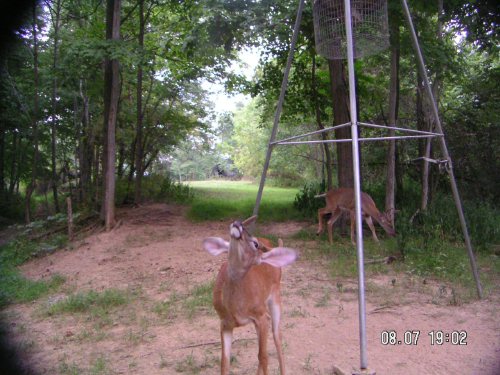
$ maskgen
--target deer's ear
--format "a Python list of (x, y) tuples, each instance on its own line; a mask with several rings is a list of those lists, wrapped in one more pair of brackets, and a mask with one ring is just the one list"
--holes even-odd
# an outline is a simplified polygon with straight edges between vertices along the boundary
[(297, 257), (297, 253), (294, 249), (283, 247), (277, 247), (268, 252), (263, 253), (259, 259), (259, 263), (266, 263), (272, 266), (279, 268), (290, 264), (296, 261)]
[(228, 242), (221, 238), (217, 237), (210, 237), (203, 240), (203, 245), (204, 249), (210, 253), (212, 255), (216, 256), (229, 251), (229, 242)]

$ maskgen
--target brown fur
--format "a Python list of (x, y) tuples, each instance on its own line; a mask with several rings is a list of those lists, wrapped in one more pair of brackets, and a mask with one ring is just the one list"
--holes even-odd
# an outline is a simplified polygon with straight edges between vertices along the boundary
[[(341, 215), (344, 210), (350, 212), (351, 226), (351, 241), (354, 245), (355, 240), (354, 232), (356, 223), (355, 220), (355, 203), (354, 190), (351, 188), (338, 188), (327, 192), (325, 197), (327, 206), (318, 210), (318, 217), (319, 225), (317, 233), (318, 235), (323, 232), (323, 217), (328, 214), (332, 214), (327, 223), (329, 242), (333, 244), (333, 226), (335, 222)], [(389, 217), (388, 213), (381, 213), (377, 208), (374, 201), (367, 193), (361, 192), (362, 214), (362, 218), (366, 221), (372, 233), (374, 240), (378, 242), (375, 229), (373, 223), (372, 218), (376, 220), (387, 233), (391, 236), (395, 236), (395, 231)]]

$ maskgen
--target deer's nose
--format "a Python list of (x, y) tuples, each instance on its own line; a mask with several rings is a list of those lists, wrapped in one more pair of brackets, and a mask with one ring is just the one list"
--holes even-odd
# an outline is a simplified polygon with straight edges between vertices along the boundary
[(230, 236), (236, 239), (240, 239), (243, 231), (243, 228), (240, 222), (236, 221), (237, 222), (233, 222), (230, 226)]

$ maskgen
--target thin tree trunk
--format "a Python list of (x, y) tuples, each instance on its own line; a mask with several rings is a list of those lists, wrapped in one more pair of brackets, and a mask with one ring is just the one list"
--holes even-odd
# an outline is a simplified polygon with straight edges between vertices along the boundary
[(136, 148), (136, 140), (135, 137), (131, 144), (131, 148), (129, 164), (128, 180), (129, 184), (131, 184), (136, 170), (135, 168), (136, 162), (135, 164)]
[[(345, 66), (343, 60), (328, 60), (330, 77), (334, 120), (335, 125), (345, 124), (350, 122), (349, 104), (349, 93), (345, 75)], [(337, 155), (337, 176), (339, 187), (354, 187), (354, 182), (352, 144), (351, 142), (341, 142), (336, 143)], [(351, 126), (347, 126), (342, 128), (335, 130), (335, 139), (346, 139), (351, 138)], [(348, 217), (348, 213), (343, 213), (340, 220), (336, 221), (341, 229), (341, 233), (345, 231), (346, 221)]]
[[(312, 59), (312, 63), (311, 82), (315, 116), (317, 125), (320, 130), (324, 129), (324, 126), (321, 120), (321, 116), (320, 105), (318, 95), (316, 77), (316, 59), (313, 53)], [(323, 146), (325, 161), (324, 165), (326, 169), (326, 184), (327, 190), (333, 189), (333, 184), (332, 157), (328, 143), (323, 143), (322, 146)], [(324, 141), (328, 139), (327, 135), (324, 131), (321, 135)]]
[(33, 151), (34, 150), (32, 166), (32, 172), (31, 181), (26, 191), (25, 218), (26, 223), (30, 223), (32, 218), (31, 211), (31, 197), (36, 185), (38, 162), (39, 157), (38, 140), (38, 105), (39, 107), (38, 90), (39, 79), (38, 70), (38, 52), (37, 19), (37, 4), (35, 0), (33, 3), (33, 17), (32, 24), (34, 48), (33, 50), (34, 72), (34, 98), (32, 121)]
[(144, 171), (145, 171), (150, 167), (152, 163), (156, 158), (158, 156), (159, 150), (155, 150), (153, 151), (152, 151), (150, 156), (148, 160), (145, 162), (144, 167)]
[(78, 115), (79, 112), (77, 96), (75, 94), (74, 98), (73, 111), (73, 120), (75, 131), (75, 135), (77, 142), (75, 153), (75, 163), (77, 166), (77, 171), (79, 171), (79, 179), (77, 176), (77, 180), (78, 194), (77, 201), (81, 203), (83, 202), (84, 195), (83, 190), (82, 167), (84, 162), (83, 161), (83, 137), (82, 122), (79, 120)]
[(13, 195), (16, 187), (16, 184), (19, 179), (19, 166), (22, 164), (24, 155), (26, 155), (21, 150), (23, 143), (23, 137), (16, 132), (14, 132), (12, 143), (14, 148), (13, 155), (10, 165), (10, 174), (9, 191), (9, 195)]
[[(101, 155), (101, 147), (97, 143), (92, 147), (93, 159), (93, 168), (92, 172), (93, 176), (93, 185), (94, 203), (97, 211), (99, 204), (99, 201), (101, 181), (104, 186), (104, 182), (101, 179), (100, 170), (100, 166), (103, 162), (103, 155)], [(101, 169), (103, 175), (103, 165)], [(91, 183), (92, 186), (92, 180)]]
[(118, 159), (118, 163), (117, 174), (118, 178), (122, 180), (124, 172), (125, 156), (125, 145), (122, 139), (119, 143)]
[(144, 20), (144, 0), (139, 0), (139, 15), (140, 19), (139, 32), (139, 41), (140, 59), (137, 72), (137, 117), (136, 140), (136, 148), (135, 167), (136, 171), (135, 190), (134, 200), (135, 204), (139, 204), (141, 201), (142, 192), (143, 162), (142, 131), (143, 133), (143, 111), (142, 107), (143, 81), (143, 58), (144, 36), (145, 23)]
[[(116, 143), (115, 136), (119, 97), (119, 60), (106, 58), (105, 65), (105, 73), (104, 77), (105, 87), (104, 100), (105, 104), (104, 119), (105, 117), (104, 162), (104, 180), (103, 211), (106, 231), (110, 231), (115, 226), (115, 177)], [(119, 41), (120, 37), (120, 16), (121, 0), (107, 0), (106, 30), (106, 36), (107, 40)]]
[[(344, 68), (344, 64), (342, 60), (328, 60), (329, 68), (333, 103), (334, 121), (335, 125), (338, 125), (350, 122), (349, 107), (348, 102), (349, 98), (349, 94), (345, 78)], [(338, 168), (337, 172), (339, 187), (353, 187), (354, 182), (353, 169), (352, 146), (350, 142), (341, 142), (337, 144), (337, 154)], [(334, 131), (336, 139), (345, 139), (351, 137), (351, 130), (349, 126)]]
[(6, 134), (5, 133), (5, 129), (2, 127), (0, 127), (0, 200), (4, 202), (4, 193), (6, 192), (5, 185), (5, 138)]
[(52, 106), (51, 138), (51, 150), (52, 184), (55, 211), (59, 213), (60, 211), (58, 199), (58, 179), (56, 161), (56, 132), (57, 100), (56, 101), (57, 93), (57, 76), (56, 71), (58, 64), (58, 51), (60, 18), (61, 0), (57, 0), (54, 5), (55, 5), (54, 36), (53, 63), (52, 67), (53, 69)]
[(14, 193), (16, 183), (18, 174), (20, 160), (20, 151), (22, 143), (22, 137), (18, 136), (18, 132), (14, 130), (13, 135), (13, 139), (12, 141), (13, 147), (11, 165), (11, 169), (9, 179), (9, 195), (13, 195)]
[(94, 161), (94, 155), (95, 135), (90, 122), (89, 98), (83, 88), (84, 82), (80, 79), (80, 96), (82, 100), (82, 104), (81, 123), (82, 123), (80, 136), (81, 140), (80, 159), (80, 163), (81, 167), (80, 172), (81, 176), (82, 198), (83, 202), (87, 202), (91, 200), (92, 182), (92, 172)]
[[(396, 126), (398, 115), (399, 89), (399, 70), (400, 52), (399, 17), (397, 12), (391, 11), (389, 15), (390, 31), (391, 59), (390, 88), (388, 126)], [(396, 144), (395, 140), (390, 140), (388, 145), (387, 156), (386, 194), (385, 195), (385, 208), (394, 226), (395, 195), (396, 191)], [(390, 130), (388, 135), (394, 136), (395, 130)]]

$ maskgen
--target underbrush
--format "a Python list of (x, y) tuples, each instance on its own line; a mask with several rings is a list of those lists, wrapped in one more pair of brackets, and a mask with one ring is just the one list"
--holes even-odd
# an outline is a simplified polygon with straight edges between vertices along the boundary
[(322, 194), (327, 191), (326, 184), (324, 183), (316, 183), (312, 182), (306, 184), (299, 192), (295, 197), (294, 203), (294, 207), (305, 217), (311, 218), (316, 217), (318, 209), (325, 206), (325, 198), (316, 198), (316, 195)]
[(61, 237), (56, 236), (40, 245), (25, 238), (17, 239), (7, 244), (0, 247), (0, 308), (5, 307), (8, 303), (19, 302), (23, 303), (33, 301), (58, 289), (66, 280), (60, 275), (53, 275), (50, 280), (40, 281), (29, 280), (22, 275), (17, 267), (28, 260), (47, 250), (43, 249), (54, 249), (59, 247), (61, 243)]
[[(60, 275), (53, 275), (51, 279), (41, 281), (29, 280), (22, 275), (17, 267), (31, 259), (44, 256), (52, 253), (66, 246), (67, 242), (67, 234), (62, 234), (66, 229), (67, 216), (60, 214), (50, 217), (45, 220), (34, 221), (28, 225), (16, 225), (11, 228), (18, 234), (14, 239), (0, 247), (0, 309), (10, 303), (19, 302), (23, 303), (33, 301), (58, 289), (66, 280)], [(78, 222), (79, 215), (75, 215), (75, 222)]]
[[(186, 203), (190, 202), (193, 197), (192, 191), (188, 185), (176, 182), (168, 175), (163, 175), (153, 174), (143, 177), (141, 186), (142, 198), (145, 201), (163, 202)], [(128, 179), (116, 179), (116, 190), (115, 201), (117, 205), (133, 202), (135, 191), (135, 181), (128, 181)]]

